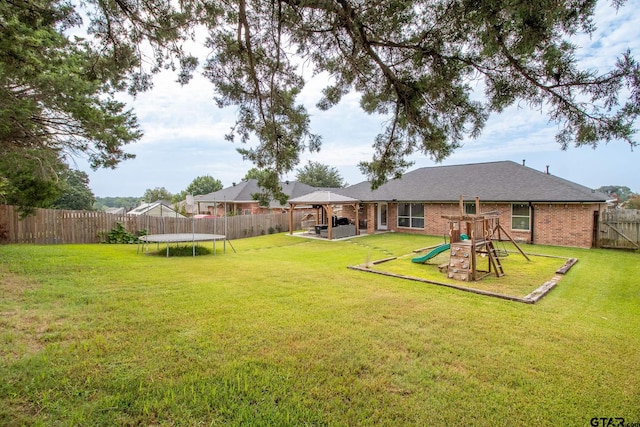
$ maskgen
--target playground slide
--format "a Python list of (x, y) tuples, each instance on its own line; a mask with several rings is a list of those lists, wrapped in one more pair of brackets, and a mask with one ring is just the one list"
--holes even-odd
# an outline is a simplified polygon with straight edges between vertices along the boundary
[(414, 263), (423, 263), (441, 253), (449, 249), (450, 249), (450, 244), (442, 244), (423, 256), (413, 258), (412, 261)]

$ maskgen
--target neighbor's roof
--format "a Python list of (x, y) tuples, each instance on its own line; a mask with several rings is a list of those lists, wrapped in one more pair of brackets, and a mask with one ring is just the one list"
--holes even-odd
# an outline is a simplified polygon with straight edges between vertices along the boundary
[(299, 197), (290, 199), (289, 202), (291, 204), (339, 204), (356, 203), (360, 200), (357, 199), (325, 190), (319, 190)]
[(172, 211), (174, 211), (170, 203), (165, 201), (156, 201), (149, 203), (143, 202), (138, 206), (129, 211), (128, 214), (137, 215), (143, 214), (157, 207), (161, 206)]
[(170, 214), (177, 217), (183, 218), (185, 217), (174, 210), (171, 204), (165, 201), (157, 201), (150, 203), (144, 203), (128, 212), (127, 215), (139, 215), (150, 214), (155, 211), (159, 213), (163, 216), (170, 216), (165, 214)]
[(482, 202), (581, 202), (604, 203), (607, 199), (606, 195), (581, 185), (511, 161), (495, 162), (421, 168), (407, 173), (400, 178), (392, 180), (372, 191), (369, 182), (363, 182), (341, 190), (341, 194), (365, 201), (418, 201), (449, 202), (458, 201), (461, 194), (470, 199), (478, 196)]
[(105, 212), (111, 214), (122, 214), (126, 213), (126, 209), (123, 207), (110, 207), (106, 209)]
[[(262, 191), (256, 179), (250, 179), (215, 192), (204, 195), (199, 195), (194, 197), (195, 202), (220, 202), (225, 201), (239, 203), (249, 203), (256, 202), (252, 195)], [(314, 191), (317, 188), (295, 181), (286, 181), (280, 183), (283, 193), (290, 198), (294, 198)], [(280, 208), (285, 207), (277, 201), (271, 201), (270, 208)]]

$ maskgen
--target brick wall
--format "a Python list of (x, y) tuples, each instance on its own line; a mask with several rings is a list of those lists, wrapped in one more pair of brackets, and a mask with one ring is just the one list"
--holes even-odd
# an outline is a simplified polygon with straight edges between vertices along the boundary
[[(534, 243), (548, 245), (581, 247), (589, 248), (593, 245), (594, 212), (602, 208), (599, 204), (549, 204), (539, 203), (533, 205), (532, 217), (533, 221)], [(424, 209), (425, 229), (418, 229), (398, 227), (397, 222), (397, 203), (388, 203), (388, 230), (410, 233), (420, 233), (439, 236), (449, 233), (448, 219), (442, 218), (443, 215), (459, 215), (459, 203), (426, 203)], [(489, 212), (496, 211), (500, 213), (500, 223), (516, 242), (531, 242), (531, 231), (511, 230), (511, 203), (484, 203), (480, 202), (480, 212)], [(377, 203), (367, 203), (365, 209), (368, 222), (368, 233), (373, 233), (378, 230), (377, 221)]]
[(365, 203), (365, 213), (367, 221), (367, 234), (374, 234), (377, 229), (377, 204), (373, 203)]
[[(355, 220), (356, 214), (354, 206), (348, 205), (343, 205), (339, 216), (342, 217), (347, 218), (352, 222), (356, 221)], [(359, 219), (364, 219), (362, 218), (361, 218), (359, 215)]]
[(599, 205), (595, 204), (534, 204), (534, 225), (535, 243), (540, 244), (581, 247), (588, 248), (593, 247), (594, 212), (599, 210)]

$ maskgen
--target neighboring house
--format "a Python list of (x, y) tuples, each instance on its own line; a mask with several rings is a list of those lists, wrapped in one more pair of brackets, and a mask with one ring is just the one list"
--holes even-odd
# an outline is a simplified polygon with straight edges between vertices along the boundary
[(157, 201), (150, 203), (143, 203), (139, 206), (128, 212), (127, 215), (145, 215), (157, 217), (162, 217), (185, 218), (185, 217), (177, 212), (173, 209), (172, 205), (167, 202), (163, 201)]
[(119, 215), (123, 215), (126, 213), (126, 209), (123, 207), (110, 207), (105, 210), (106, 213)]
[[(194, 207), (187, 206), (187, 211), (202, 214), (207, 214), (224, 217), (225, 213), (235, 215), (250, 215), (270, 213), (280, 213), (288, 210), (288, 205), (283, 205), (276, 201), (271, 201), (269, 206), (259, 206), (258, 201), (254, 200), (253, 194), (260, 193), (262, 189), (258, 185), (257, 180), (250, 179), (215, 192), (204, 195), (198, 195), (194, 196)], [(280, 182), (284, 194), (291, 198), (299, 197), (317, 190), (318, 189), (296, 181)]]
[[(475, 197), (479, 197), (481, 212), (499, 211), (501, 224), (515, 240), (538, 244), (584, 247), (588, 248), (594, 246), (599, 214), (606, 208), (607, 195), (549, 174), (509, 161), (421, 168), (407, 173), (401, 178), (392, 180), (372, 192), (369, 182), (365, 182), (334, 191), (361, 201), (359, 216), (367, 219), (367, 233), (385, 230), (441, 235), (448, 234), (448, 222), (442, 215), (459, 215), (459, 200), (462, 195), (464, 199), (464, 214), (475, 214)], [(354, 218), (355, 214), (343, 211), (342, 215)]]

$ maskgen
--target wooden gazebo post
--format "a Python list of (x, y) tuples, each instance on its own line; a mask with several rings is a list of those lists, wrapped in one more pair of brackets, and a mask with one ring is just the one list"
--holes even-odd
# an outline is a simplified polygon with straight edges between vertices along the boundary
[(359, 203), (354, 203), (355, 219), (356, 235), (358, 235), (360, 234), (359, 229)]
[(289, 217), (289, 223), (290, 235), (294, 234), (293, 233), (293, 215), (295, 204), (291, 204), (290, 202)]
[(327, 217), (328, 231), (328, 240), (332, 240), (333, 217), (333, 205), (329, 204), (326, 205), (327, 210), (327, 214), (328, 218)]

